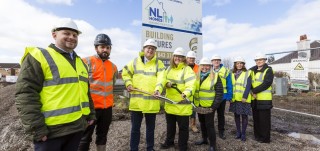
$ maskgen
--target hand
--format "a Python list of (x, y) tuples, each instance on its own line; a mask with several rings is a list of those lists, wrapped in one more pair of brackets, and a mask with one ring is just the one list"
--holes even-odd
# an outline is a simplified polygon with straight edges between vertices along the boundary
[(186, 97), (187, 96), (183, 93), (182, 92), (181, 96), (184, 100)]
[(93, 124), (94, 122), (94, 120), (89, 120), (88, 122), (87, 120), (88, 126), (89, 126)]
[(246, 103), (246, 100), (248, 99), (242, 98), (242, 103)]
[(155, 97), (161, 96), (160, 95), (160, 94), (159, 90), (156, 90), (153, 95)]
[(257, 95), (256, 94), (252, 94), (253, 98), (256, 99), (257, 97)]
[(128, 85), (127, 88), (128, 93), (129, 92), (134, 91), (131, 89), (133, 89), (132, 85)]
[(167, 88), (171, 88), (172, 84), (171, 82), (167, 82), (166, 85)]
[(44, 136), (40, 139), (44, 142), (47, 140), (47, 136)]

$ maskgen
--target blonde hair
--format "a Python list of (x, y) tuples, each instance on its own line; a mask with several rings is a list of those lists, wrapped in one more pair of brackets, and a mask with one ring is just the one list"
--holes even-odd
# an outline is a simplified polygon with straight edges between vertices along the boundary
[[(174, 62), (174, 54), (170, 60), (170, 67), (172, 68), (176, 68), (177, 66)], [(187, 64), (186, 57), (184, 56), (182, 61), (186, 66)]]
[[(196, 75), (197, 80), (200, 80), (200, 77), (201, 71), (203, 67), (203, 65), (199, 65), (199, 69), (197, 74)], [(209, 75), (211, 80), (214, 80), (215, 76), (215, 74), (212, 69), (212, 67), (211, 67), (209, 72), (211, 73)]]

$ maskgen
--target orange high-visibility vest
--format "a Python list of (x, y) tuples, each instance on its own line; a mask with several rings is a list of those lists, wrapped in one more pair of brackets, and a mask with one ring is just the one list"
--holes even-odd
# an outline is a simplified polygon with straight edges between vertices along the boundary
[(196, 75), (198, 72), (199, 65), (195, 64), (193, 68), (193, 70), (195, 73)]
[(102, 60), (99, 56), (95, 55), (95, 56), (88, 57), (83, 59), (83, 60), (88, 66), (89, 75), (90, 89), (90, 93), (93, 100), (95, 109), (102, 109), (112, 107), (114, 102), (113, 89), (115, 83), (114, 83), (117, 76), (117, 67), (112, 62), (108, 60), (102, 61)]

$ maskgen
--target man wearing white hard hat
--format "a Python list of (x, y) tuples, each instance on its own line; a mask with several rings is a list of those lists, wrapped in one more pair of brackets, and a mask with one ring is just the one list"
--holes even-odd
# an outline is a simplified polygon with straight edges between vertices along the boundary
[(250, 95), (252, 81), (251, 70), (247, 70), (245, 66), (245, 60), (241, 57), (237, 57), (234, 59), (234, 63), (231, 78), (232, 76), (233, 90), (233, 98), (230, 104), (229, 111), (234, 113), (234, 115), (236, 126), (236, 139), (241, 139), (241, 141), (246, 141), (246, 131), (248, 123), (248, 115), (252, 115), (251, 100), (251, 93)]
[[(196, 53), (195, 52), (191, 50), (191, 51), (188, 52), (186, 57), (188, 66), (190, 66), (193, 70), (195, 73), (196, 75), (198, 72), (199, 64), (198, 66), (195, 62), (196, 57)], [(198, 133), (199, 131), (196, 125), (196, 115), (194, 111), (193, 111), (192, 115), (190, 117), (190, 127), (193, 132)]]
[(191, 104), (179, 104), (179, 102), (183, 101), (186, 97), (190, 100), (192, 95), (194, 94), (196, 77), (193, 70), (187, 65), (186, 61), (186, 57), (185, 50), (181, 47), (177, 47), (173, 53), (173, 56), (170, 61), (170, 65), (166, 71), (166, 97), (178, 103), (178, 104), (170, 104), (166, 102), (164, 107), (166, 114), (165, 113), (167, 124), (167, 133), (165, 141), (161, 146), (161, 149), (167, 149), (174, 146), (174, 139), (176, 131), (176, 123), (178, 123), (179, 129), (178, 141), (179, 151), (185, 151), (187, 150), (189, 135), (189, 117), (192, 113), (193, 109)]
[[(216, 134), (214, 124), (214, 117), (215, 111), (219, 106), (222, 101), (223, 93), (223, 86), (221, 80), (221, 78), (217, 74), (213, 72), (211, 62), (209, 58), (202, 58), (200, 61), (200, 65), (199, 70), (200, 70), (197, 74), (195, 97), (195, 101), (194, 101), (196, 106), (204, 108), (210, 108), (214, 112), (203, 114), (198, 113), (199, 122), (200, 122), (202, 138), (198, 141), (194, 144), (197, 145), (209, 144), (210, 148), (207, 150), (212, 151), (216, 151)], [(209, 139), (209, 143), (208, 142)]]
[(221, 62), (221, 58), (219, 55), (215, 54), (211, 57), (211, 61), (213, 66), (213, 71), (219, 75), (221, 79), (223, 85), (224, 91), (223, 99), (224, 101), (222, 102), (217, 110), (218, 124), (219, 137), (222, 139), (226, 139), (224, 132), (225, 130), (225, 111), (226, 101), (230, 101), (232, 100), (233, 92), (233, 88), (232, 84), (231, 75), (229, 71), (229, 69), (225, 68)]
[(22, 67), (16, 85), (16, 101), (17, 109), (20, 115), (22, 122), (25, 127), (27, 132), (32, 135), (35, 151), (76, 151), (83, 133), (87, 126), (93, 124), (95, 119), (95, 113), (92, 100), (89, 92), (88, 73), (87, 67), (74, 50), (78, 43), (78, 37), (81, 32), (73, 20), (69, 19), (62, 19), (52, 28), (52, 36), (55, 42), (54, 44), (50, 44), (47, 48), (33, 47), (26, 47), (24, 55), (21, 60)]
[(254, 126), (254, 132), (255, 140), (261, 143), (270, 143), (271, 119), (271, 110), (273, 106), (272, 103), (272, 85), (274, 76), (273, 69), (269, 66), (266, 64), (267, 60), (267, 58), (264, 54), (260, 53), (257, 53), (254, 59), (255, 63), (256, 61), (256, 65), (249, 69), (252, 70), (252, 78), (253, 76), (252, 89), (253, 97), (252, 106)]
[[(129, 108), (131, 112), (131, 126), (130, 149), (132, 151), (139, 151), (140, 135), (140, 130), (141, 124), (143, 117), (145, 117), (146, 129), (146, 151), (154, 151), (154, 133), (155, 127), (156, 115), (160, 110), (160, 102), (155, 98), (162, 93), (164, 87), (165, 77), (165, 67), (162, 61), (156, 57), (157, 42), (153, 39), (149, 39), (144, 42), (143, 49), (136, 58), (131, 61), (123, 68), (122, 75), (123, 80), (127, 89), (131, 94)], [(154, 97), (134, 90), (137, 89), (142, 90), (153, 94)]]

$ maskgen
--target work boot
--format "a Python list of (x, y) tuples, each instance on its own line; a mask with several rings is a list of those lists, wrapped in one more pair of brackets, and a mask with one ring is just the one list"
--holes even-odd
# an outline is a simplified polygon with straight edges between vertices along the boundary
[(170, 143), (164, 142), (166, 143), (161, 144), (160, 149), (167, 149), (174, 146), (174, 143)]
[(191, 118), (190, 121), (190, 126), (191, 130), (195, 133), (199, 133), (199, 131), (197, 127), (196, 126), (196, 122), (195, 118)]
[(96, 145), (96, 151), (106, 151), (106, 145)]
[(224, 140), (226, 139), (225, 134), (224, 136), (224, 131), (219, 131), (219, 137)]
[(195, 145), (199, 145), (208, 144), (208, 141), (206, 139), (202, 139), (200, 140), (195, 142)]
[(241, 138), (241, 134), (242, 133), (238, 132), (237, 131), (235, 139), (240, 139)]

